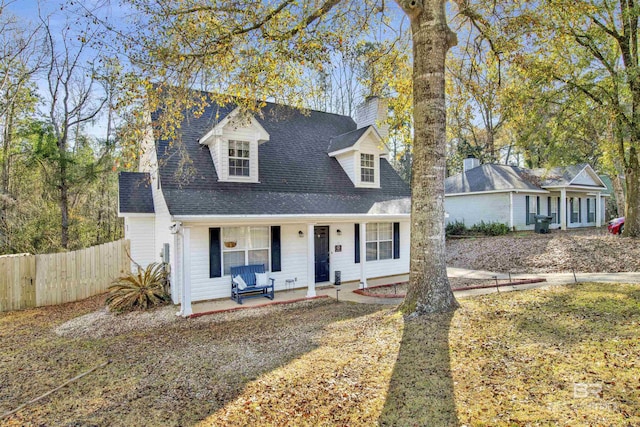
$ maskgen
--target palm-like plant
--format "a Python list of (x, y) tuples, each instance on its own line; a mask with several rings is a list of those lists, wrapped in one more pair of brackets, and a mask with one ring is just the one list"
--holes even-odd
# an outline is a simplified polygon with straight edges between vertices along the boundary
[(144, 310), (165, 303), (169, 301), (169, 296), (165, 289), (165, 285), (167, 278), (167, 274), (162, 264), (158, 263), (151, 263), (143, 270), (139, 265), (137, 274), (131, 273), (116, 279), (108, 289), (109, 294), (106, 300), (106, 303), (112, 311), (130, 311), (136, 309)]

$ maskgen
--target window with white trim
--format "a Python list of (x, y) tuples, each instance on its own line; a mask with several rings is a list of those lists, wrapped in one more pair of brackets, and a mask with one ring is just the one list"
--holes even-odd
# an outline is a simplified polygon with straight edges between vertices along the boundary
[(570, 198), (571, 218), (571, 223), (579, 223), (580, 221), (580, 216), (579, 218), (580, 211), (580, 207), (579, 198), (575, 197)]
[(223, 269), (224, 275), (229, 275), (231, 266), (236, 266), (256, 264), (264, 264), (266, 270), (270, 270), (270, 239), (269, 226), (263, 227), (226, 227), (222, 229), (222, 247)]
[(361, 153), (360, 157), (361, 163), (360, 162), (361, 170), (361, 182), (366, 183), (375, 183), (375, 157), (373, 154), (369, 154)]
[(229, 166), (229, 176), (250, 177), (250, 142), (244, 141), (229, 140), (228, 144)]
[(540, 203), (539, 200), (539, 196), (525, 196), (526, 210), (526, 225), (535, 224), (535, 217), (539, 212), (539, 207)]
[(587, 198), (587, 207), (588, 217), (587, 222), (591, 223), (596, 221), (596, 199), (594, 198)]
[(557, 223), (557, 204), (555, 198), (556, 197), (547, 197), (547, 204), (548, 214), (551, 218), (550, 223), (553, 223), (551, 224)]
[(371, 261), (389, 259), (393, 258), (393, 227), (392, 223), (370, 223), (366, 225), (366, 261)]

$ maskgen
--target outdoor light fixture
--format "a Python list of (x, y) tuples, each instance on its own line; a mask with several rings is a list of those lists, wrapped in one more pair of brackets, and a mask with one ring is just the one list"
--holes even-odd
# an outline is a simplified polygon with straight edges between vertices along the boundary
[(303, 230), (302, 232), (301, 229), (298, 233), (298, 236), (301, 238), (305, 237), (304, 236)]
[(340, 229), (337, 230), (337, 234), (339, 237), (342, 233)]

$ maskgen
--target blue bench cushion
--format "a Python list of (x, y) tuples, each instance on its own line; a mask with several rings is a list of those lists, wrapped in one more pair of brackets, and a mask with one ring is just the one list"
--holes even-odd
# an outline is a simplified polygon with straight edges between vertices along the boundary
[[(257, 265), (235, 266), (230, 269), (232, 282), (231, 291), (231, 298), (241, 304), (243, 298), (258, 297), (265, 297), (273, 300), (275, 287), (274, 279), (268, 277), (263, 264), (255, 264)], [(261, 286), (257, 285), (257, 274), (261, 276)], [(246, 284), (246, 288), (241, 286), (243, 280)]]

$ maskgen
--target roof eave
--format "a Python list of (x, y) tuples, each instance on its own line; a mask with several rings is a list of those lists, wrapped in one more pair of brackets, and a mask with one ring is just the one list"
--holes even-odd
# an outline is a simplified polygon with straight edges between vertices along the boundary
[(306, 223), (310, 222), (325, 223), (344, 222), (346, 223), (355, 222), (359, 223), (379, 220), (383, 221), (406, 220), (410, 218), (410, 214), (381, 214), (355, 213), (353, 214), (307, 214), (255, 215), (172, 215), (172, 221), (177, 221), (193, 223), (205, 223), (228, 224), (246, 223), (259, 224), (271, 224), (275, 221), (282, 223)]

